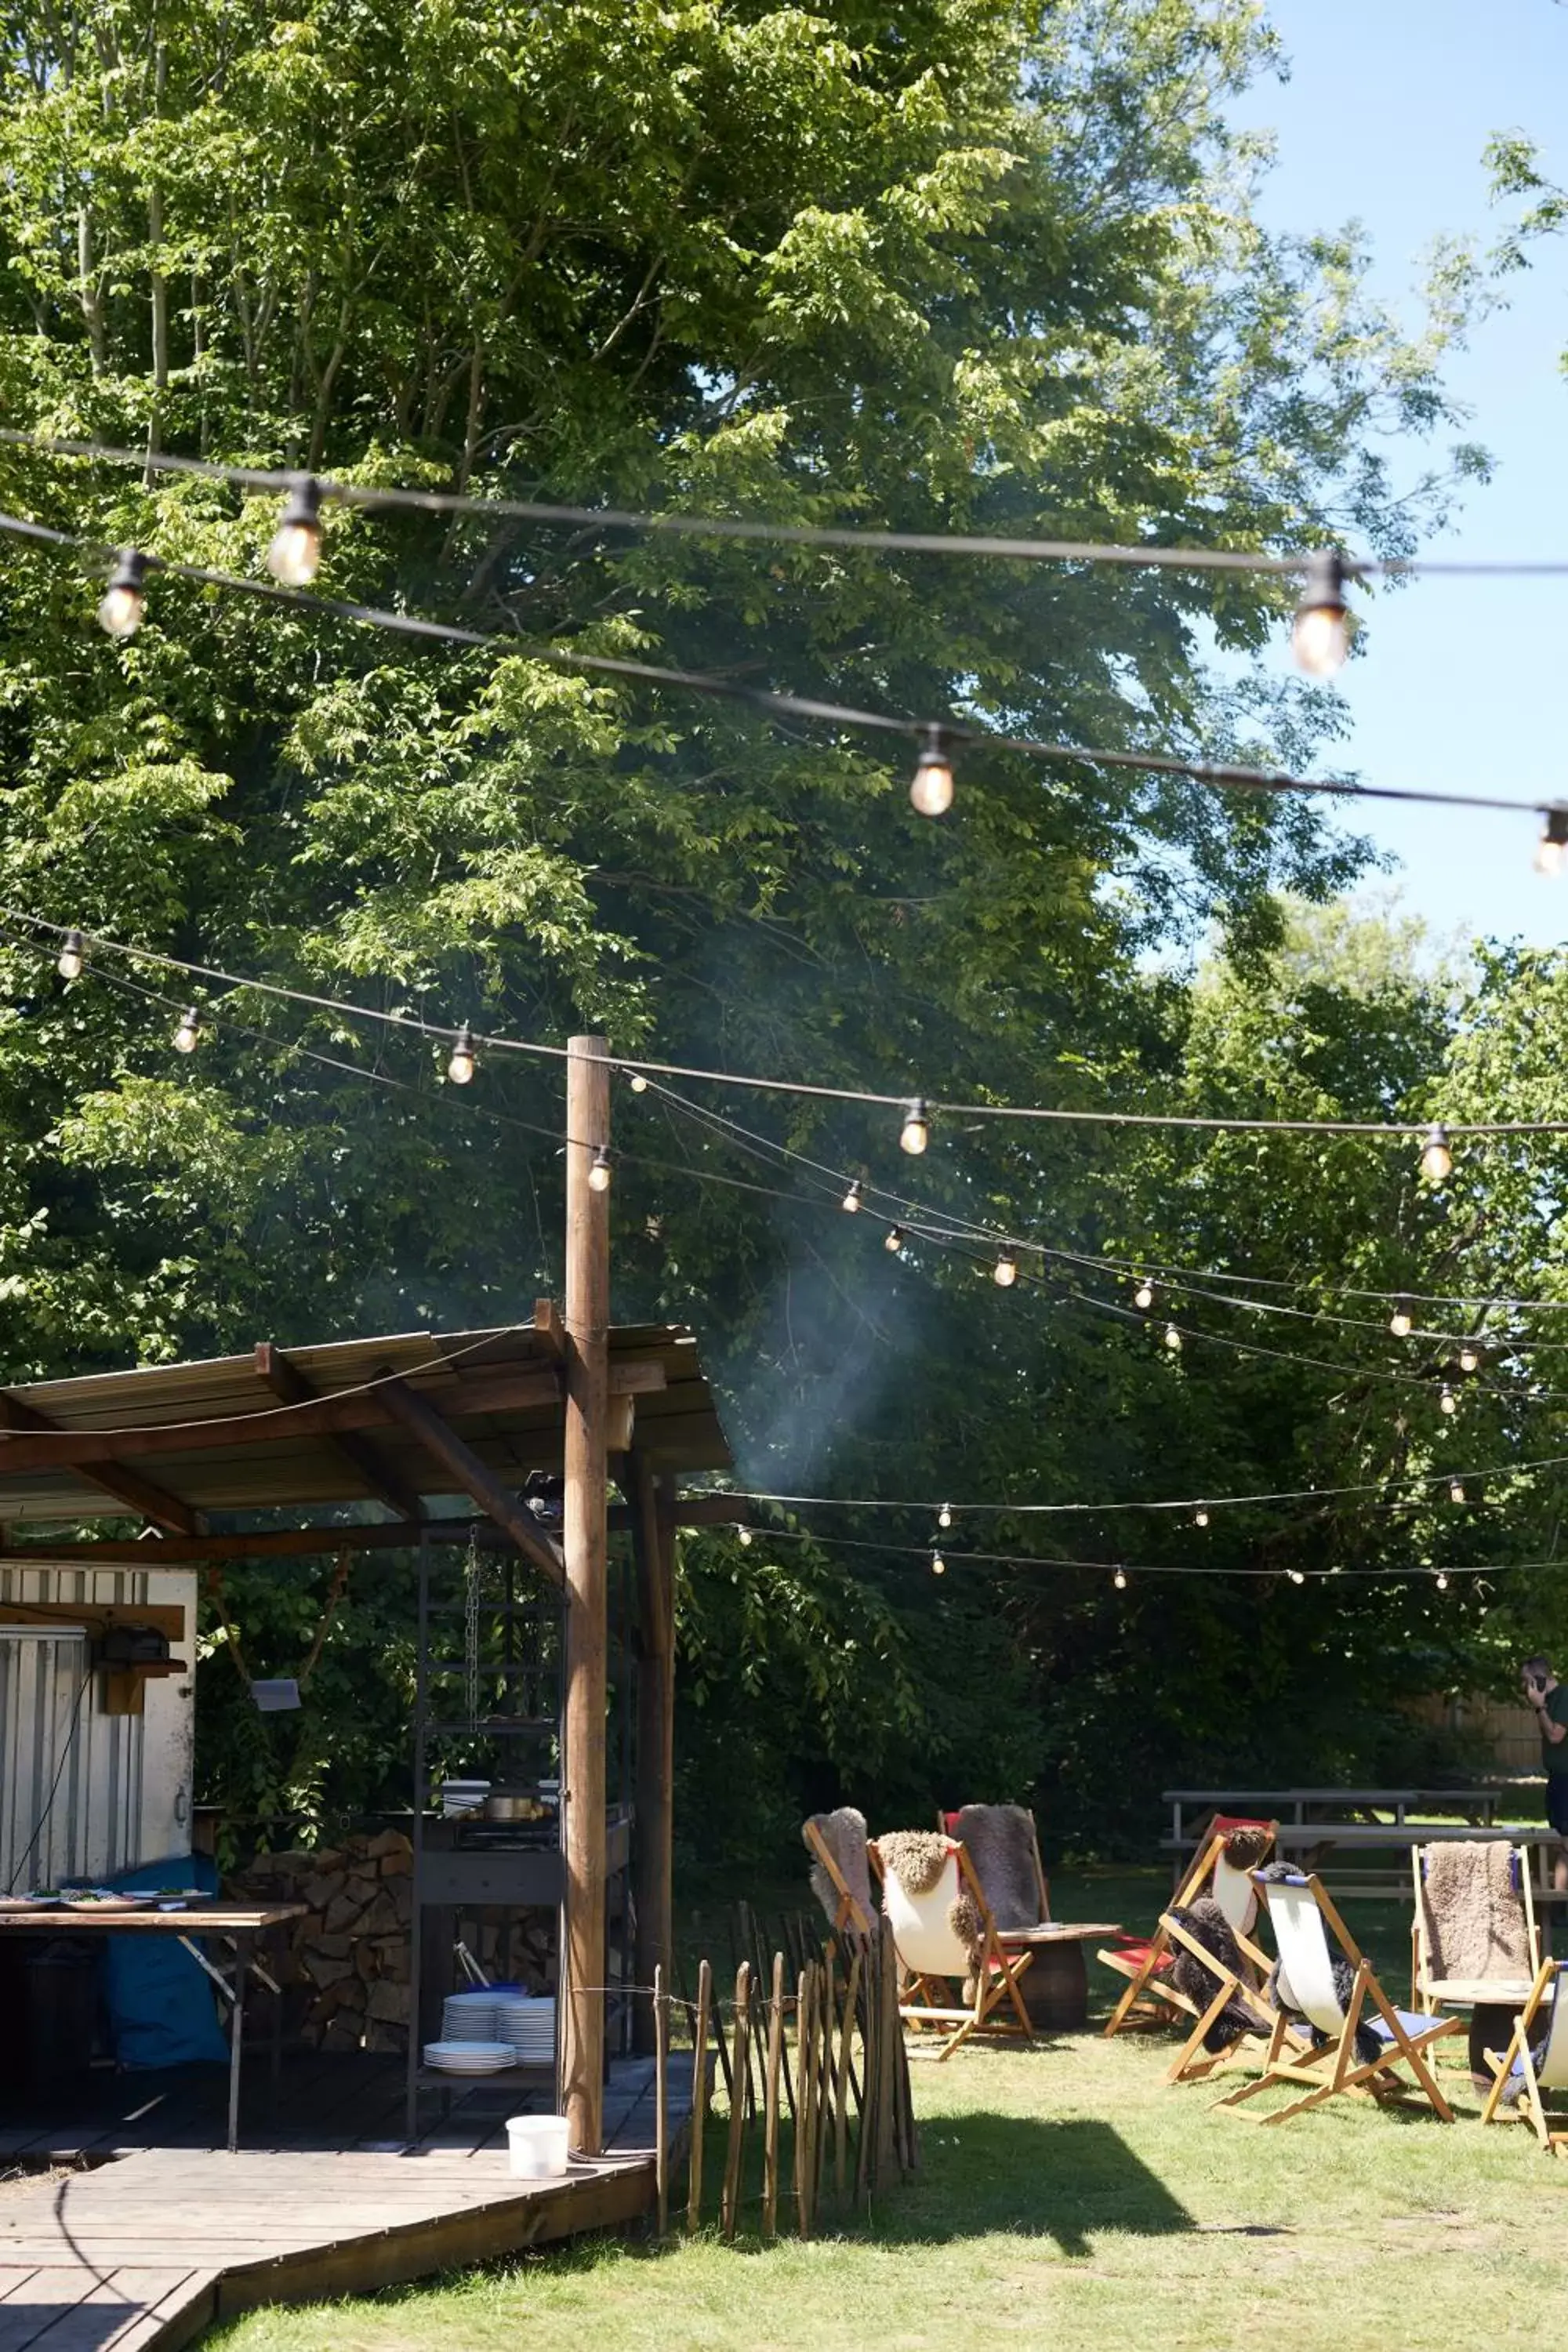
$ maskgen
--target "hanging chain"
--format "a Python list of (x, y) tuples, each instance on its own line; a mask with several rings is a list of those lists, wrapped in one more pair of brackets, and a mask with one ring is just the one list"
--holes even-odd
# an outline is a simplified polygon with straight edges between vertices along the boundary
[(471, 1524), (465, 1569), (465, 1688), (468, 1726), (470, 1736), (478, 1733), (479, 1710), (479, 1651), (481, 1559), (478, 1538), (477, 1522)]

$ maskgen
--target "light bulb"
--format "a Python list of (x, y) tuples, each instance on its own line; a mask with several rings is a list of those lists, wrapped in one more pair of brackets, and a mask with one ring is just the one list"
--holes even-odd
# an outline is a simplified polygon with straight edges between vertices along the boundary
[(889, 1228), (884, 1239), (884, 1248), (891, 1254), (896, 1254), (901, 1250), (904, 1244), (904, 1236), (900, 1227), (894, 1225)]
[(123, 640), (133, 635), (143, 622), (145, 605), (143, 586), (148, 559), (138, 550), (127, 548), (119, 550), (96, 614), (100, 625), (111, 637)]
[(862, 1206), (862, 1181), (855, 1178), (850, 1183), (841, 1203), (843, 1211), (849, 1213), (858, 1213)]
[(1436, 1584), (1438, 1591), (1447, 1591), (1448, 1584), (1447, 1575), (1442, 1571), (1438, 1571), (1436, 1577)]
[(1118, 1565), (1113, 1571), (1113, 1584), (1116, 1590), (1122, 1591), (1127, 1588), (1128, 1580), (1125, 1570)]
[(1146, 1278), (1142, 1278), (1133, 1293), (1133, 1303), (1139, 1309), (1147, 1310), (1153, 1303), (1154, 1293), (1152, 1284)]
[(1291, 1568), (1289, 1571), (1289, 1580), (1298, 1587), (1305, 1584), (1305, 1573), (1298, 1569)]
[(634, 1093), (640, 1094), (647, 1091), (648, 1081), (641, 1073), (632, 1073), (628, 1082), (631, 1089)]
[(952, 769), (946, 734), (941, 727), (933, 725), (926, 729), (910, 787), (910, 801), (917, 813), (929, 818), (945, 814), (952, 805), (954, 788)]
[(184, 1010), (174, 1034), (173, 1043), (175, 1050), (183, 1055), (189, 1055), (196, 1050), (201, 1030), (200, 1013), (195, 1007), (189, 1007)]
[(1427, 1129), (1421, 1154), (1420, 1168), (1423, 1178), (1434, 1187), (1444, 1183), (1452, 1171), (1452, 1156), (1447, 1131), (1441, 1123), (1434, 1123)]
[(458, 1028), (447, 1066), (447, 1076), (454, 1085), (465, 1086), (470, 1083), (475, 1074), (476, 1063), (472, 1035), (468, 1024), (465, 1024)]
[(1438, 1400), (1439, 1409), (1445, 1415), (1451, 1417), (1457, 1413), (1458, 1402), (1457, 1394), (1450, 1385), (1444, 1383), (1440, 1388)]
[(1163, 1346), (1172, 1352), (1176, 1353), (1181, 1351), (1183, 1345), (1183, 1334), (1173, 1323), (1168, 1323), (1163, 1332)]
[(288, 498), (266, 558), (267, 568), (281, 584), (292, 587), (307, 587), (315, 578), (321, 562), (322, 540), (320, 518), (321, 492), (318, 483), (310, 476), (291, 477)]
[(1292, 630), (1292, 648), (1298, 666), (1311, 677), (1330, 677), (1341, 668), (1349, 654), (1350, 617), (1343, 593), (1345, 574), (1342, 560), (1335, 551), (1321, 551), (1309, 562)]
[(1562, 869), (1565, 855), (1568, 851), (1568, 805), (1556, 804), (1544, 812), (1544, 826), (1534, 852), (1533, 862), (1536, 871), (1546, 877), (1556, 876)]
[(1205, 1505), (1200, 1504), (1196, 1508), (1194, 1515), (1194, 1524), (1200, 1528), (1207, 1528), (1210, 1523), (1210, 1513)]
[(994, 1270), (994, 1280), (998, 1287), (1010, 1287), (1016, 1283), (1017, 1272), (1016, 1260), (1010, 1252), (1004, 1250), (999, 1253)]
[(940, 1576), (945, 1573), (946, 1563), (940, 1550), (933, 1548), (931, 1561), (931, 1568), (933, 1575)]
[(753, 1539), (752, 1528), (745, 1526), (740, 1526), (737, 1530), (739, 1542), (744, 1548), (749, 1548), (752, 1544)]
[(914, 1098), (905, 1106), (903, 1121), (900, 1137), (900, 1147), (908, 1155), (920, 1156), (925, 1152), (929, 1139), (929, 1118), (927, 1106), (924, 1098)]
[(1456, 1478), (1450, 1481), (1448, 1488), (1449, 1499), (1454, 1505), (1463, 1505), (1467, 1499), (1465, 1487), (1461, 1479)]
[(944, 1502), (938, 1512), (938, 1526), (945, 1530), (952, 1525), (953, 1516), (951, 1505)]
[(1473, 1343), (1466, 1342), (1460, 1349), (1458, 1359), (1459, 1370), (1467, 1375), (1473, 1374), (1479, 1370), (1480, 1360), (1479, 1353)]
[(1402, 1298), (1396, 1302), (1389, 1322), (1390, 1332), (1394, 1336), (1401, 1339), (1408, 1337), (1413, 1328), (1413, 1318), (1406, 1302)]
[(81, 932), (74, 929), (66, 931), (57, 962), (57, 969), (61, 977), (72, 981), (80, 975), (84, 966), (83, 940)]
[(612, 1173), (611, 1163), (607, 1150), (602, 1146), (595, 1148), (588, 1174), (588, 1186), (596, 1193), (605, 1193), (610, 1188)]

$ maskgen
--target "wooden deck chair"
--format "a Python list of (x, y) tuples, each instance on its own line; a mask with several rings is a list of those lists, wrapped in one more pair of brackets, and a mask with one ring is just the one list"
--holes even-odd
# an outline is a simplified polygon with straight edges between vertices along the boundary
[[(1171, 1909), (1181, 1910), (1205, 1893), (1217, 1900), (1246, 1958), (1258, 1971), (1258, 1983), (1266, 1977), (1271, 1962), (1249, 1937), (1258, 1916), (1258, 1898), (1250, 1874), (1236, 1868), (1225, 1859), (1226, 1842), (1235, 1830), (1255, 1830), (1266, 1833), (1269, 1845), (1259, 1862), (1271, 1858), (1279, 1825), (1274, 1822), (1215, 1814), (1209, 1836), (1172, 1899)], [(1181, 2016), (1196, 2017), (1196, 2008), (1166, 1980), (1171, 1963), (1171, 1935), (1163, 1918), (1148, 1941), (1129, 1938), (1121, 1948), (1099, 1949), (1098, 1960), (1130, 1979), (1102, 2032), (1109, 2039), (1131, 2021), (1175, 2024)]]
[[(1201, 2013), (1193, 2011), (1196, 2021), (1186, 2042), (1167, 2070), (1166, 2083), (1205, 2079), (1236, 2063), (1260, 2040), (1272, 2048), (1276, 2032), (1283, 2022), (1282, 2042), (1307, 2051), (1311, 2047), (1310, 2037), (1269, 2004), (1255, 1981), (1222, 1966), (1214, 1954), (1174, 1915), (1162, 1914), (1161, 1927), (1170, 1945), (1179, 1945), (1196, 1958), (1218, 1987)], [(1205, 2039), (1211, 2027), (1232, 2003), (1249, 2019), (1248, 2030), (1224, 2050), (1212, 2051), (1205, 2047)], [(1232, 1926), (1239, 1947), (1255, 1966), (1265, 1959), (1263, 1954)]]
[[(943, 1837), (946, 1853), (936, 1883), (918, 1895), (907, 1888), (872, 1840), (868, 1852), (882, 1885), (883, 1910), (891, 1927), (897, 1958), (906, 1979), (900, 2000), (900, 2018), (913, 2030), (951, 2028), (934, 2056), (944, 2061), (968, 2037), (982, 2028), (1034, 2040), (1034, 2030), (1017, 1984), (1033, 1958), (1028, 1951), (1009, 1956), (1001, 1946), (986, 1898), (962, 1842)], [(973, 1954), (953, 1927), (949, 1914), (960, 1895), (969, 1898), (983, 1923), (978, 1952)], [(942, 1997), (953, 1979), (974, 1986), (968, 2006), (957, 2006)]]
[[(1052, 1922), (1047, 1878), (1044, 1871), (1039, 1843), (1037, 1825), (1032, 1810), (1019, 1807), (1011, 1810), (1026, 1814), (1030, 1832), (1034, 1877), (1037, 1894), (1037, 1910), (1036, 1919), (1029, 1925), (1047, 1925)], [(941, 1833), (957, 1839), (963, 1839), (963, 1814), (964, 1808), (952, 1811), (938, 1811), (937, 1828)]]
[[(1500, 1916), (1495, 1904), (1489, 1918), (1458, 1947), (1434, 1913), (1427, 1885), (1429, 1858), (1470, 1851), (1468, 1842), (1412, 1849), (1415, 1906), (1412, 1927), (1412, 2009), (1434, 2015), (1453, 2005), (1469, 2007), (1481, 2002), (1524, 2002), (1542, 1961), (1526, 1849), (1509, 1847), (1510, 1903), (1507, 1916)], [(1477, 1963), (1472, 1971), (1461, 1974), (1447, 1956), (1457, 1950), (1459, 1960), (1471, 1956)]]
[[(1279, 2123), (1342, 2093), (1365, 2091), (1382, 2101), (1405, 2096), (1412, 2087), (1392, 2071), (1404, 2063), (1441, 2120), (1453, 2122), (1453, 2113), (1426, 2060), (1431, 2044), (1463, 2027), (1458, 2016), (1436, 2019), (1394, 2009), (1317, 1876), (1294, 1874), (1288, 1879), (1261, 1882), (1279, 1952), (1281, 1991), (1324, 2040), (1316, 2050), (1287, 2053), (1289, 2021), (1282, 2011), (1270, 2037), (1264, 2073), (1216, 2103), (1231, 2107), (1281, 2082), (1306, 2085), (1304, 2095), (1261, 2119), (1268, 2124)], [(1355, 1973), (1350, 2000), (1342, 2006), (1335, 1984), (1331, 1932)], [(1358, 2028), (1377, 2037), (1379, 2055), (1368, 2061), (1356, 2053)]]
[[(1501, 2061), (1491, 2060), (1498, 2069), (1481, 2115), (1485, 2125), (1522, 2116), (1531, 2122), (1542, 2147), (1559, 2157), (1568, 2144), (1568, 2131), (1551, 2129), (1546, 2112), (1548, 2102), (1560, 2107), (1568, 2102), (1568, 2002), (1561, 1990), (1568, 1963), (1549, 1958), (1542, 1964)], [(1543, 2008), (1548, 2009), (1544, 2049), (1539, 2067), (1532, 2053), (1532, 2043), (1540, 2039), (1535, 2023)], [(1506, 2089), (1515, 2082), (1519, 2086), (1517, 2100), (1500, 2116), (1499, 2110)]]
[(874, 1922), (847, 1882), (839, 1864), (822, 1832), (816, 1816), (802, 1824), (802, 1837), (816, 1864), (819, 1865), (836, 1899), (831, 1915), (834, 1932), (841, 1935), (847, 1930), (857, 1936), (868, 1936)]

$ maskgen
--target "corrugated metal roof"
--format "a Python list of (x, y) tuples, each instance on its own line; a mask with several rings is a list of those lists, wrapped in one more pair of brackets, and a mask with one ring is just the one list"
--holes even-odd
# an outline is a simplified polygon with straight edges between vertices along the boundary
[[(395, 1375), (437, 1412), (503, 1484), (515, 1488), (531, 1469), (560, 1469), (563, 1426), (560, 1367), (548, 1318), (489, 1330), (360, 1337), (282, 1349), (282, 1378), (305, 1402), (286, 1405), (254, 1353), (34, 1383), (1, 1391), (0, 1479), (0, 1523), (133, 1517), (125, 1500), (93, 1481), (91, 1468), (135, 1475), (195, 1512), (300, 1507), (377, 1497), (378, 1475), (427, 1497), (452, 1494), (453, 1475), (376, 1404), (375, 1383)], [(657, 1471), (727, 1469), (731, 1460), (692, 1333), (680, 1326), (614, 1327), (610, 1334), (611, 1386), (633, 1389), (634, 1444)], [(70, 1432), (85, 1443), (76, 1447), (50, 1432)]]

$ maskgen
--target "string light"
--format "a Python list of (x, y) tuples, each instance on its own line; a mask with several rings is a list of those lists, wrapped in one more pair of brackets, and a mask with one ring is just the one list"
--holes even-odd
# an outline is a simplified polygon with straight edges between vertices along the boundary
[(1303, 1586), (1306, 1580), (1304, 1572), (1298, 1569), (1292, 1568), (1288, 1571), (1290, 1582), (1297, 1586)]
[(905, 1236), (901, 1228), (895, 1224), (889, 1228), (884, 1239), (883, 1246), (889, 1254), (897, 1254), (904, 1247)]
[(83, 940), (79, 930), (72, 929), (66, 932), (57, 961), (57, 969), (60, 976), (68, 980), (73, 980), (80, 976), (84, 966)]
[(1467, 1341), (1461, 1346), (1458, 1359), (1458, 1366), (1461, 1372), (1467, 1375), (1472, 1375), (1479, 1370), (1481, 1359), (1479, 1350), (1473, 1342)]
[(1448, 1586), (1448, 1579), (1446, 1572), (1438, 1570), (1435, 1579), (1436, 1589), (1440, 1591), (1447, 1591)]
[(1413, 1319), (1408, 1302), (1402, 1297), (1395, 1303), (1389, 1323), (1389, 1330), (1394, 1337), (1402, 1339), (1408, 1337), (1413, 1329)]
[(1128, 1579), (1124, 1567), (1119, 1565), (1114, 1569), (1112, 1580), (1114, 1588), (1119, 1591), (1127, 1590)]
[(283, 585), (298, 588), (309, 586), (319, 570), (322, 548), (321, 514), (321, 494), (319, 483), (310, 475), (292, 476), (285, 506), (265, 559), (268, 572)]
[(932, 1575), (941, 1576), (945, 1573), (945, 1561), (940, 1550), (933, 1548), (931, 1559), (931, 1568)]
[(184, 1009), (174, 1034), (173, 1042), (175, 1051), (186, 1055), (194, 1054), (198, 1045), (202, 1024), (198, 1010), (195, 1006)]
[(590, 1189), (598, 1193), (606, 1192), (610, 1188), (612, 1174), (610, 1157), (606, 1148), (601, 1145), (595, 1150), (587, 1181)]
[(1447, 1129), (1441, 1123), (1433, 1123), (1426, 1131), (1420, 1160), (1421, 1173), (1425, 1180), (1433, 1186), (1439, 1186), (1446, 1181), (1452, 1170), (1452, 1155)]
[(454, 1085), (466, 1086), (473, 1079), (476, 1068), (476, 1059), (470, 1026), (465, 1023), (458, 1027), (447, 1067), (447, 1076)]
[(921, 816), (937, 817), (949, 811), (953, 798), (954, 785), (950, 746), (946, 731), (939, 725), (930, 725), (925, 730), (910, 793), (911, 804)]
[(1173, 1353), (1181, 1352), (1183, 1346), (1183, 1334), (1174, 1323), (1167, 1323), (1163, 1334), (1163, 1344), (1166, 1349)]
[(925, 1152), (929, 1140), (929, 1113), (925, 1098), (914, 1098), (905, 1106), (900, 1140), (901, 1149), (910, 1156), (921, 1156)]
[(1210, 1524), (1210, 1513), (1205, 1504), (1200, 1503), (1195, 1509), (1194, 1515), (1194, 1525), (1200, 1528), (1206, 1528)]
[(1466, 1488), (1462, 1480), (1455, 1476), (1449, 1483), (1448, 1491), (1450, 1502), (1456, 1505), (1463, 1505), (1467, 1499)]
[(1555, 877), (1562, 869), (1565, 855), (1568, 851), (1568, 805), (1558, 803), (1543, 812), (1544, 821), (1542, 832), (1534, 850), (1533, 863), (1536, 872), (1547, 877)]
[(1447, 1416), (1452, 1417), (1457, 1413), (1458, 1405), (1458, 1396), (1452, 1386), (1446, 1382), (1441, 1385), (1439, 1392), (1438, 1402), (1440, 1412)]
[(135, 548), (122, 548), (117, 551), (97, 614), (99, 624), (112, 638), (127, 639), (142, 625), (145, 608), (144, 584), (148, 558)]
[(737, 1528), (738, 1540), (742, 1548), (750, 1548), (753, 1540), (752, 1531), (748, 1526), (741, 1525)]
[(863, 1204), (863, 1188), (861, 1180), (858, 1178), (851, 1181), (840, 1205), (847, 1213), (858, 1213)]
[(647, 1078), (639, 1073), (632, 1073), (628, 1081), (632, 1093), (641, 1094), (647, 1091), (648, 1083)]
[(1299, 667), (1315, 677), (1331, 677), (1342, 666), (1349, 652), (1350, 617), (1343, 593), (1346, 575), (1343, 561), (1335, 550), (1315, 552), (1309, 563), (1292, 628), (1292, 649)]
[(993, 1279), (997, 1286), (1005, 1288), (1013, 1286), (1017, 1278), (1017, 1265), (1016, 1257), (1010, 1251), (1004, 1249), (999, 1252), (994, 1270)]
[(953, 1520), (953, 1514), (951, 1505), (944, 1502), (940, 1508), (938, 1515), (938, 1526), (944, 1530), (952, 1527)]
[(1140, 1310), (1147, 1310), (1152, 1306), (1154, 1296), (1153, 1286), (1147, 1277), (1141, 1277), (1133, 1293), (1133, 1303)]

